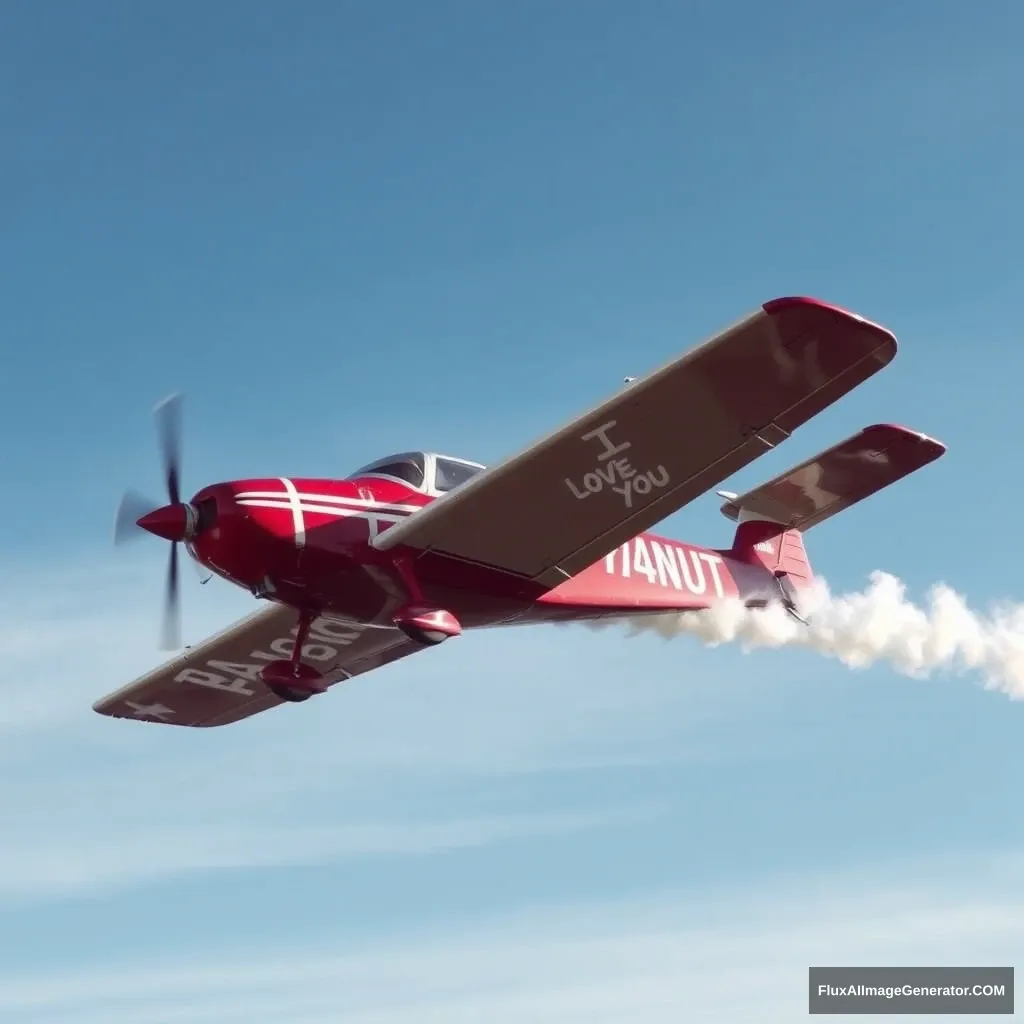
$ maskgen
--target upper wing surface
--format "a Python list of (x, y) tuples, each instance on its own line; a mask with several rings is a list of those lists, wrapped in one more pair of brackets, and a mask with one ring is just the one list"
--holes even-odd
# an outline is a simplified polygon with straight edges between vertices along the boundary
[(749, 317), (626, 388), (596, 408), (382, 533), (374, 543), (383, 550), (401, 545), (491, 567), (552, 588), (725, 480), (889, 363), (897, 351), (892, 333), (851, 313), (811, 299), (787, 298), (771, 301)]

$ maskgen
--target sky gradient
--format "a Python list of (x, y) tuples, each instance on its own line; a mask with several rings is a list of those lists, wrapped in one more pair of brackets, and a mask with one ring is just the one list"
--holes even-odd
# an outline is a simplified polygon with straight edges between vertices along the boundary
[[(1013, 449), (1020, 429), (1023, 144), (1018, 130), (1024, 9), (1007, 3), (810, 4), (520, 3), (186, 2), (167, 7), (43, 2), (0, 9), (0, 345), (0, 418), (7, 499), (0, 543), (0, 1018), (7, 1024), (515, 1024), (707, 1021), (788, 1024), (805, 1013), (808, 964), (1013, 964), (1024, 951), (1024, 823), (1016, 812), (1024, 754), (1024, 707), (966, 677), (908, 681), (883, 665), (859, 673), (807, 651), (756, 651), (569, 627), (471, 635), (332, 691), (329, 697), (220, 730), (176, 730), (99, 718), (90, 702), (157, 664), (164, 545), (111, 549), (113, 513), (125, 487), (161, 495), (151, 407), (174, 389), (186, 392), (184, 489), (249, 475), (341, 475), (387, 452), (424, 447), (492, 464), (776, 295), (809, 293), (892, 327), (902, 346), (892, 366), (728, 483), (739, 492), (872, 422), (903, 422), (950, 445), (942, 461), (808, 535), (809, 557), (834, 590), (862, 589), (874, 568), (898, 574), (917, 598), (941, 579), (980, 607), (1024, 597), (1015, 516), (1023, 501)], [(192, 643), (253, 608), (246, 594), (184, 575), (184, 639)], [(670, 518), (660, 531), (710, 546), (727, 544), (733, 531), (710, 496)]]

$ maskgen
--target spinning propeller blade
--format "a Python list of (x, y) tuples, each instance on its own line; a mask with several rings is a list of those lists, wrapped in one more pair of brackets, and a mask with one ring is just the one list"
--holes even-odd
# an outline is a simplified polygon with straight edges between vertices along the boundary
[[(182, 395), (176, 392), (158, 404), (154, 411), (168, 502), (161, 507), (131, 490), (123, 496), (116, 515), (114, 537), (116, 545), (134, 539), (145, 532), (165, 538), (171, 542), (166, 578), (161, 634), (161, 648), (167, 650), (175, 650), (181, 647), (180, 624), (179, 546), (182, 540), (194, 534), (196, 513), (192, 507), (181, 503), (180, 488), (182, 441)], [(201, 583), (208, 582), (212, 574), (196, 562)]]
[(128, 491), (123, 496), (117, 510), (114, 527), (114, 542), (117, 546), (141, 538), (146, 532), (138, 524), (138, 520), (158, 507), (157, 503), (133, 491)]
[(172, 543), (169, 554), (161, 637), (163, 650), (175, 650), (181, 647), (180, 632), (180, 613), (178, 555), (179, 543)]
[(169, 504), (177, 504), (180, 500), (181, 437), (181, 415), (182, 395), (176, 392), (158, 403), (154, 410), (161, 449)]

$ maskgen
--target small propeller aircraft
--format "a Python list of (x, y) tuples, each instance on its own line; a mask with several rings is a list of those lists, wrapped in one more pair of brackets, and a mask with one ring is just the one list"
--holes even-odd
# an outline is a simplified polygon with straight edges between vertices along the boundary
[(196, 727), (224, 726), (284, 703), (303, 702), (335, 685), (456, 637), (466, 629), (697, 611), (725, 597), (739, 597), (751, 608), (778, 602), (799, 617), (798, 596), (814, 579), (802, 537), (807, 530), (942, 456), (946, 446), (918, 432), (894, 425), (873, 425), (743, 495), (720, 491), (722, 513), (736, 524), (731, 548), (706, 548), (650, 534), (649, 529), (790, 437), (792, 432), (886, 366), (897, 353), (896, 338), (879, 325), (819, 300), (790, 296), (769, 301), (744, 319), (644, 378), (632, 378), (610, 399), (495, 467), (431, 452), (411, 451), (380, 458), (341, 480), (273, 477), (214, 483), (182, 501), (180, 486), (180, 399), (163, 402), (156, 410), (168, 499), (158, 508), (128, 494), (117, 513), (115, 540), (149, 533), (170, 543), (164, 646), (178, 647), (178, 545), (203, 569), (246, 589), (268, 605), (93, 705), (101, 715)]

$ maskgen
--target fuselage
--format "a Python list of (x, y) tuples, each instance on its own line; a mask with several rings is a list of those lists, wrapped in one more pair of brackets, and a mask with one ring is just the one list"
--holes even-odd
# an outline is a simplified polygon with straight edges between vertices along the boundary
[(366, 624), (386, 626), (409, 597), (397, 560), (409, 555), (423, 599), (454, 614), (464, 628), (588, 619), (701, 608), (717, 599), (740, 596), (749, 604), (778, 598), (778, 583), (763, 567), (736, 561), (726, 551), (704, 548), (650, 534), (639, 535), (553, 590), (485, 566), (473, 565), (431, 552), (379, 551), (373, 538), (442, 497), (375, 471), (341, 480), (321, 478), (270, 478), (223, 482), (202, 489), (190, 500), (202, 522), (209, 524), (188, 543), (190, 554), (216, 574), (258, 596)]

